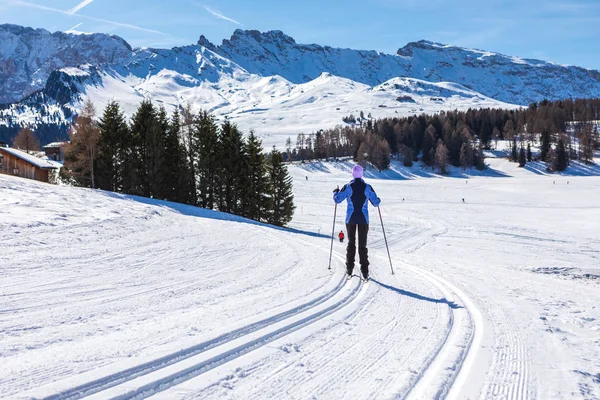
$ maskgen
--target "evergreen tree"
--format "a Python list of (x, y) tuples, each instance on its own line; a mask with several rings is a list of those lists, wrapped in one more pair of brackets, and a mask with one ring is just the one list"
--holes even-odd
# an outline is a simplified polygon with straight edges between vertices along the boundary
[(220, 199), (219, 211), (236, 214), (243, 214), (243, 204), (242, 200), (243, 196), (244, 178), (244, 163), (245, 159), (244, 150), (244, 143), (242, 135), (237, 126), (227, 121), (222, 124), (220, 138), (221, 147), (220, 158), (220, 180), (222, 188), (222, 195)]
[(192, 153), (194, 154), (195, 178), (196, 186), (194, 191), (197, 195), (198, 205), (205, 208), (212, 209), (219, 204), (221, 196), (222, 185), (219, 180), (227, 166), (224, 159), (222, 159), (223, 152), (219, 137), (219, 128), (216, 123), (214, 117), (207, 112), (202, 110), (195, 119), (194, 123), (192, 145)]
[(169, 123), (167, 114), (165, 108), (161, 105), (157, 112), (150, 128), (146, 142), (146, 168), (148, 188), (148, 192), (151, 197), (164, 200), (167, 199), (167, 193), (171, 192), (169, 186), (165, 186), (166, 180), (163, 175), (166, 173), (165, 162), (166, 155), (165, 152), (165, 141), (169, 128)]
[(568, 155), (564, 141), (562, 137), (558, 141), (556, 147), (555, 154), (553, 155), (552, 166), (553, 171), (564, 171), (567, 167), (569, 162)]
[(532, 160), (532, 155), (531, 146), (529, 142), (528, 141), (527, 148), (527, 162), (531, 162)]
[(150, 197), (151, 193), (150, 190), (149, 177), (151, 173), (152, 163), (151, 159), (153, 155), (153, 151), (152, 147), (156, 133), (153, 129), (156, 129), (156, 111), (150, 100), (143, 100), (133, 117), (130, 130), (132, 134), (132, 169), (130, 178), (131, 182), (130, 194), (138, 195), (146, 197)]
[(187, 104), (185, 107), (181, 108), (181, 128), (183, 136), (184, 147), (186, 154), (187, 171), (189, 171), (187, 183), (187, 188), (186, 193), (189, 193), (191, 197), (189, 203), (196, 206), (198, 203), (197, 195), (196, 172), (196, 166), (195, 162), (198, 158), (197, 143), (195, 143), (196, 139), (196, 119), (193, 115), (191, 105)]
[(480, 142), (475, 156), (475, 165), (478, 170), (484, 170), (486, 167), (485, 162), (483, 148), (483, 146)]
[(181, 129), (180, 114), (176, 108), (173, 113), (164, 138), (164, 155), (165, 157), (163, 165), (164, 171), (162, 175), (162, 180), (163, 194), (167, 200), (183, 203), (188, 203), (192, 200), (188, 185), (190, 172), (188, 168), (185, 149), (180, 139)]
[(119, 103), (115, 101), (110, 101), (104, 110), (103, 115), (99, 122), (100, 136), (98, 147), (97, 172), (98, 186), (101, 189), (115, 192), (124, 191), (125, 168), (128, 161), (128, 153), (130, 145), (128, 141), (129, 135), (129, 129)]
[(518, 160), (518, 152), (517, 147), (516, 138), (513, 138), (511, 153), (510, 161), (515, 162), (519, 161)]
[(262, 151), (262, 144), (252, 131), (251, 131), (246, 143), (246, 150), (245, 152), (247, 159), (246, 163), (247, 167), (247, 180), (246, 195), (244, 199), (246, 203), (245, 208), (245, 217), (258, 221), (265, 221), (268, 214), (269, 204), (269, 199), (267, 195), (268, 187), (268, 183), (265, 156)]
[(425, 135), (423, 139), (423, 144), (422, 146), (423, 154), (421, 159), (425, 165), (432, 166), (436, 163), (434, 157), (431, 157), (431, 153), (435, 146), (437, 133), (434, 126), (430, 125), (427, 129)]
[(525, 166), (527, 161), (526, 159), (526, 155), (525, 150), (523, 146), (521, 146), (519, 152), (518, 157), (519, 167), (523, 167)]
[(549, 131), (545, 130), (545, 127), (541, 135), (540, 153), (540, 157), (542, 161), (546, 162), (548, 153), (550, 151), (551, 147), (551, 139)]
[(489, 144), (491, 140), (492, 134), (492, 129), (489, 121), (487, 119), (482, 122), (482, 123), (479, 137), (481, 142), (486, 149), (489, 148)]
[(293, 201), (292, 180), (288, 173), (287, 168), (283, 163), (283, 158), (280, 152), (273, 148), (268, 159), (267, 165), (270, 203), (271, 209), (268, 216), (269, 223), (278, 226), (283, 226), (290, 222), (292, 219), (295, 208)]

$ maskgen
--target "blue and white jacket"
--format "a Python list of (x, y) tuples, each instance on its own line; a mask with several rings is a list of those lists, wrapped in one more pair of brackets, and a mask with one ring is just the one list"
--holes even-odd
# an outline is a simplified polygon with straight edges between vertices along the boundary
[(371, 185), (366, 184), (363, 179), (358, 178), (343, 186), (339, 192), (334, 192), (333, 199), (338, 204), (347, 199), (347, 205), (346, 224), (369, 224), (368, 207), (368, 200), (377, 208), (382, 201), (377, 196)]

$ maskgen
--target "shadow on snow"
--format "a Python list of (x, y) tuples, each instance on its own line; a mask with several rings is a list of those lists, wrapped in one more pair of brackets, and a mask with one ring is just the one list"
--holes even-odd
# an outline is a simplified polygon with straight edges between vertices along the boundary
[(319, 233), (292, 228), (280, 227), (252, 220), (244, 217), (185, 204), (131, 195), (105, 191), (103, 193), (108, 196), (120, 199), (125, 199), (135, 201), (140, 203), (158, 207), (166, 207), (180, 214), (190, 216), (209, 219), (242, 223), (259, 226), (285, 232), (321, 238), (325, 238), (330, 239), (332, 236)]
[(401, 289), (394, 287), (388, 285), (378, 281), (375, 279), (371, 278), (370, 281), (375, 283), (381, 286), (386, 289), (390, 290), (404, 296), (407, 296), (419, 300), (435, 303), (448, 305), (450, 308), (455, 309), (464, 308), (455, 303), (446, 299), (447, 298), (436, 299), (424, 296)]
[[(477, 176), (488, 177), (509, 177), (509, 175), (497, 170), (493, 169), (488, 166), (485, 170), (481, 171), (474, 169), (463, 170), (462, 168), (450, 166), (448, 168), (449, 175), (444, 175), (436, 174), (431, 168), (423, 166), (417, 163), (411, 167), (407, 167), (398, 161), (392, 161), (389, 169), (383, 171), (379, 171), (372, 167), (368, 167), (364, 172), (364, 177), (370, 179), (409, 180), (420, 178), (443, 178), (441, 177), (466, 179)], [(329, 166), (350, 175), (355, 162), (349, 158), (330, 161), (314, 161), (294, 164), (307, 172), (320, 172), (331, 173)]]
[(596, 164), (587, 164), (577, 161), (572, 161), (565, 171), (553, 173), (547, 171), (546, 163), (539, 161), (533, 161), (527, 163), (523, 168), (537, 175), (552, 176), (569, 176), (578, 177), (600, 176), (600, 165)]

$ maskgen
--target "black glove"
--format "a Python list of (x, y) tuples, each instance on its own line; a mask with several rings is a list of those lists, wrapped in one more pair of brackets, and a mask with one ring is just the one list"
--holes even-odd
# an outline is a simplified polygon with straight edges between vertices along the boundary
[(340, 190), (338, 186), (337, 188), (333, 190), (333, 193), (338, 193)]

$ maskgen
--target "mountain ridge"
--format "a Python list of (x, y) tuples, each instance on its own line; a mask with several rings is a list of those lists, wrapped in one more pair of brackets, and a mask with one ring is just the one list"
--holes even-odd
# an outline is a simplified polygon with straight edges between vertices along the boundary
[[(196, 44), (165, 49), (153, 48), (132, 48), (123, 38), (104, 34), (55, 33), (12, 25), (0, 25), (0, 40), (4, 37), (11, 41), (0, 41), (0, 77), (15, 77), (1, 81), (4, 92), (25, 100), (6, 102), (0, 109), (0, 126), (14, 127), (24, 124), (67, 122), (86, 99), (92, 99), (100, 109), (110, 100), (120, 100), (127, 115), (131, 115), (141, 100), (150, 98), (171, 110), (184, 104), (214, 112), (218, 118), (228, 118), (248, 129), (271, 133), (289, 134), (328, 127), (341, 122), (343, 116), (363, 111), (376, 117), (409, 115), (424, 112), (483, 107), (515, 108), (546, 99), (553, 100), (575, 97), (600, 97), (600, 72), (593, 70), (510, 56), (482, 50), (470, 49), (423, 40), (409, 43), (398, 49), (397, 54), (388, 54), (372, 50), (343, 49), (315, 44), (298, 44), (295, 39), (279, 30), (263, 32), (239, 29), (217, 46), (201, 35)], [(1, 67), (12, 63), (26, 66), (22, 71)], [(35, 66), (43, 66), (34, 74), (27, 73)]]

